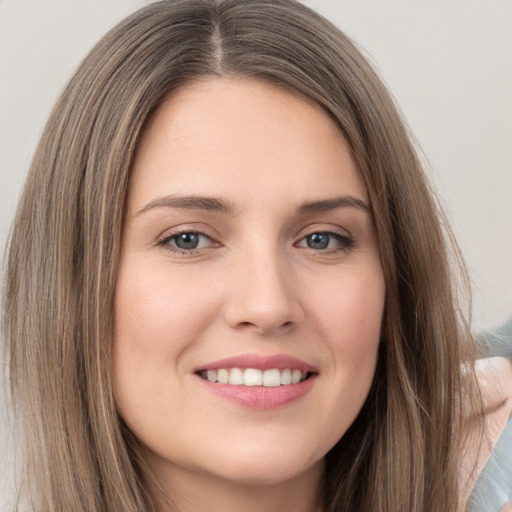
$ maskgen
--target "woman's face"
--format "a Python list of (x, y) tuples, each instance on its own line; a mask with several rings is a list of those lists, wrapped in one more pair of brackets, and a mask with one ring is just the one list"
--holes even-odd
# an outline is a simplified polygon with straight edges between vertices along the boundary
[(146, 461), (163, 479), (175, 480), (200, 475), (242, 483), (279, 483), (308, 474), (320, 476), (324, 454), (341, 438), (364, 404), (375, 371), (385, 293), (383, 275), (366, 192), (344, 140), (327, 115), (319, 107), (291, 93), (257, 80), (213, 79), (184, 87), (166, 99), (144, 132), (133, 166), (116, 294), (114, 359), (115, 391), (119, 414), (142, 444)]

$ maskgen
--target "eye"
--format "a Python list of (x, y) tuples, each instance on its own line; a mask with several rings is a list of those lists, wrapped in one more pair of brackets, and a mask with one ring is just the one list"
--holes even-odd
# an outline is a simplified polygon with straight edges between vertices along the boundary
[(307, 235), (296, 244), (299, 247), (307, 247), (307, 248), (319, 251), (332, 250), (334, 251), (339, 250), (344, 250), (350, 248), (354, 245), (354, 241), (351, 237), (337, 233), (331, 232), (318, 231)]
[(215, 245), (215, 243), (210, 237), (203, 233), (194, 231), (182, 231), (168, 236), (159, 242), (159, 244), (171, 250), (178, 250), (182, 252), (192, 252), (195, 250), (206, 248)]

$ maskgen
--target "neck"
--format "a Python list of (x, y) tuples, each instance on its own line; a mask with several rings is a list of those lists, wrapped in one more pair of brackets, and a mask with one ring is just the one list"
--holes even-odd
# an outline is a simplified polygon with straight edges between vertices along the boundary
[(165, 473), (157, 471), (158, 477), (156, 481), (148, 479), (148, 488), (152, 495), (157, 496), (157, 504), (159, 512), (238, 512), (242, 510), (246, 512), (281, 512), (285, 510), (292, 510), (296, 512), (319, 512), (323, 510), (321, 502), (321, 485), (323, 470), (323, 461), (301, 474), (282, 482), (259, 484), (227, 480), (214, 475), (190, 471), (173, 471)]

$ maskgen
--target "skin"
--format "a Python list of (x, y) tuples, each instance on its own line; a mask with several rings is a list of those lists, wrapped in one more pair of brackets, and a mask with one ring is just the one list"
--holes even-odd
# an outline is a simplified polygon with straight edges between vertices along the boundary
[[(118, 411), (142, 445), (142, 454), (153, 474), (181, 511), (320, 511), (317, 497), (325, 454), (346, 431), (364, 404), (375, 371), (385, 293), (381, 262), (365, 190), (347, 146), (329, 118), (319, 107), (291, 93), (257, 80), (212, 79), (189, 85), (173, 93), (160, 107), (144, 132), (135, 158), (129, 193), (115, 305), (114, 376)], [(246, 407), (212, 393), (195, 371), (204, 364), (240, 354), (290, 354), (316, 367), (313, 385), (305, 395), (283, 406), (263, 410)], [(192, 251), (177, 248), (177, 232), (201, 232), (200, 245)], [(299, 209), (304, 203), (330, 200), (342, 196), (351, 198), (352, 204)], [(221, 199), (231, 211), (200, 207), (197, 196)], [(309, 246), (313, 233), (326, 233), (327, 249)], [(193, 197), (187, 204), (169, 206), (169, 197)]]
[[(149, 124), (137, 153), (130, 190), (116, 303), (115, 371), (117, 400), (121, 415), (143, 444), (143, 455), (163, 488), (185, 510), (321, 510), (315, 498), (322, 471), (322, 457), (352, 422), (366, 395), (374, 371), (383, 303), (384, 285), (370, 215), (353, 206), (298, 214), (296, 205), (347, 194), (366, 203), (366, 193), (342, 138), (326, 116), (316, 106), (261, 82), (216, 80), (189, 86), (167, 100)], [(292, 354), (318, 366), (319, 374), (310, 395), (275, 410), (253, 411), (225, 401), (203, 389), (193, 371), (199, 364), (242, 353)], [(485, 410), (491, 449), (509, 416), (511, 365), (504, 358), (493, 358), (479, 363), (478, 372), (486, 404)], [(164, 206), (169, 195), (221, 197), (232, 204), (234, 212)], [(332, 239), (334, 250), (320, 251), (307, 247), (305, 235), (334, 228), (357, 239), (353, 248)], [(205, 232), (197, 251), (177, 251), (170, 236), (178, 230)], [(465, 459), (473, 467), (474, 454), (467, 452)], [(509, 503), (500, 512), (512, 511)]]

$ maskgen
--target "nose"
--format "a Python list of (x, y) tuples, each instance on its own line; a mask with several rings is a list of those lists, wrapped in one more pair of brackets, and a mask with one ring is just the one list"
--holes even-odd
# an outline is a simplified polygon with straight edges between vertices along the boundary
[(228, 325), (232, 328), (239, 330), (249, 330), (259, 334), (280, 334), (291, 331), (298, 327), (304, 318), (304, 312), (299, 299), (296, 280), (293, 275), (291, 265), (275, 251), (269, 251), (264, 254), (261, 250), (239, 258), (239, 262), (235, 267), (229, 277), (229, 299), (225, 308), (225, 318)]

